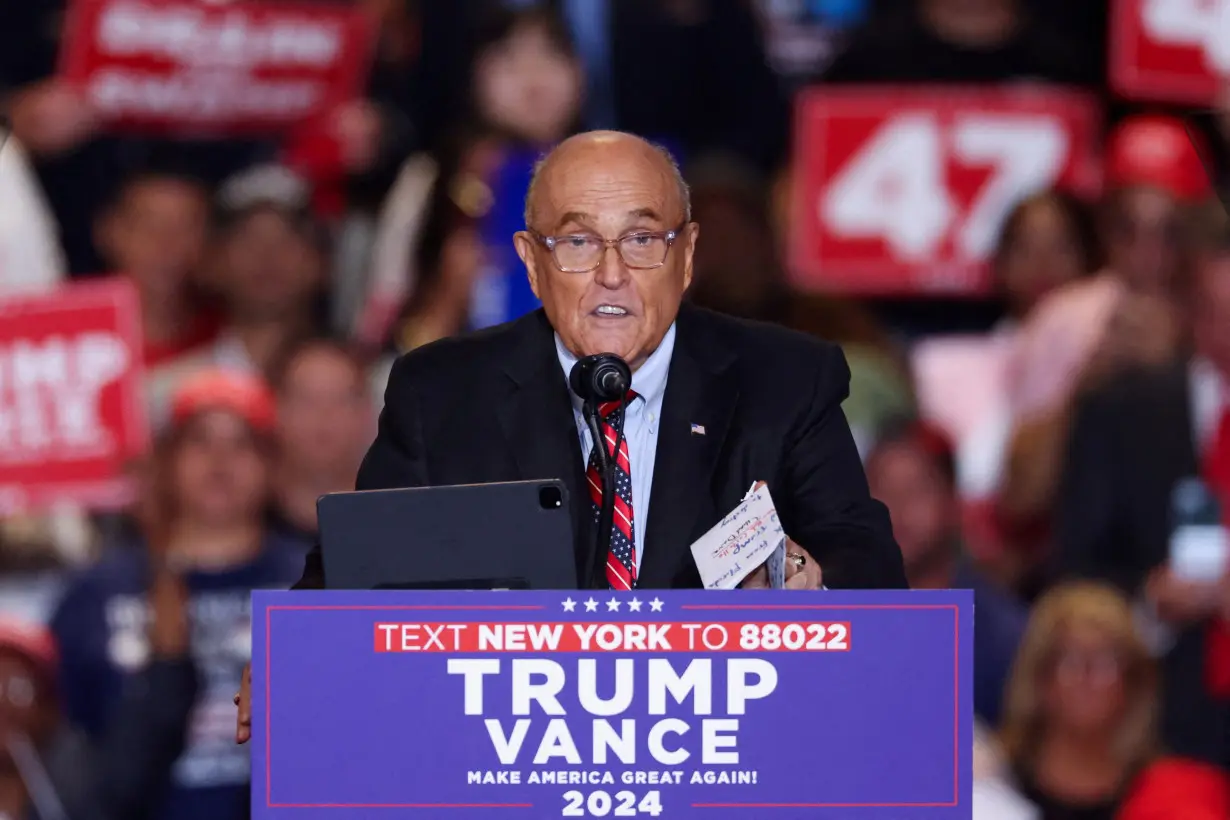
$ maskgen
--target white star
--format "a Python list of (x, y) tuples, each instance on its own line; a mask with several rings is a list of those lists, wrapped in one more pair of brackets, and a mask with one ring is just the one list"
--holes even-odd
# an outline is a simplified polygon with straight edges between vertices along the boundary
[(656, 612), (662, 612), (663, 602), (659, 598), (655, 597), (650, 603), (651, 611)]
[(607, 606), (608, 610), (614, 612), (619, 611), (620, 603), (618, 599), (613, 598), (607, 602)]
[(598, 606), (598, 602), (591, 597), (584, 602), (586, 612), (595, 612)]
[(635, 597), (628, 602), (628, 607), (629, 611), (635, 612), (639, 612), (641, 608), (641, 602)]
[(563, 610), (567, 612), (572, 612), (575, 610), (576, 602), (569, 598), (562, 602)]

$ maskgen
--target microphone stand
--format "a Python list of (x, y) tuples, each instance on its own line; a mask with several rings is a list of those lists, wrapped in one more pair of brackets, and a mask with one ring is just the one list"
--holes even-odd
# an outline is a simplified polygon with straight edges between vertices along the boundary
[(595, 588), (600, 588), (599, 580), (605, 580), (605, 561), (609, 552), (613, 525), (615, 488), (614, 489), (614, 463), (607, 450), (598, 411), (587, 401), (583, 406), (582, 411), (589, 429), (596, 454), (598, 466), (602, 479), (600, 511), (596, 536), (596, 556), (594, 580)]

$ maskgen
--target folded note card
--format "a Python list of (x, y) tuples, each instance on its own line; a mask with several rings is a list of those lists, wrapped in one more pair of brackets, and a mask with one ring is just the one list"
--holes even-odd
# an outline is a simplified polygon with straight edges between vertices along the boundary
[(753, 488), (740, 504), (690, 547), (705, 589), (732, 589), (767, 561), (771, 588), (782, 588), (784, 584), (786, 537), (767, 486), (762, 485)]

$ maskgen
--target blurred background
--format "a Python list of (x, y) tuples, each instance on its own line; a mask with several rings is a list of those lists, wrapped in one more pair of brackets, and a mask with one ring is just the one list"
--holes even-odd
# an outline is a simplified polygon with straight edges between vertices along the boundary
[(600, 127), (633, 131), (668, 146), (682, 164), (702, 231), (690, 299), (721, 311), (789, 326), (842, 344), (853, 373), (846, 409), (875, 495), (888, 505), (913, 587), (975, 589), (978, 820), (1225, 820), (1230, 817), (1230, 560), (1222, 517), (1230, 498), (1230, 221), (1216, 194), (1230, 183), (1230, 0), (297, 0), (8, 0), (0, 8), (0, 603), (0, 819), (223, 820), (247, 817), (248, 749), (234, 746), (234, 694), (250, 650), (249, 591), (293, 583), (315, 532), (315, 498), (352, 487), (394, 357), (433, 340), (512, 319), (537, 307), (511, 245), (534, 159), (567, 134)]

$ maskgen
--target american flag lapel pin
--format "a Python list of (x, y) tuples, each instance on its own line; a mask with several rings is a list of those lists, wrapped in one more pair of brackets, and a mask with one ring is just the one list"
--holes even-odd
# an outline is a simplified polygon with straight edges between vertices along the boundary
[(693, 423), (690, 426), (690, 431), (692, 435), (698, 435), (702, 436), (706, 433), (704, 425)]

